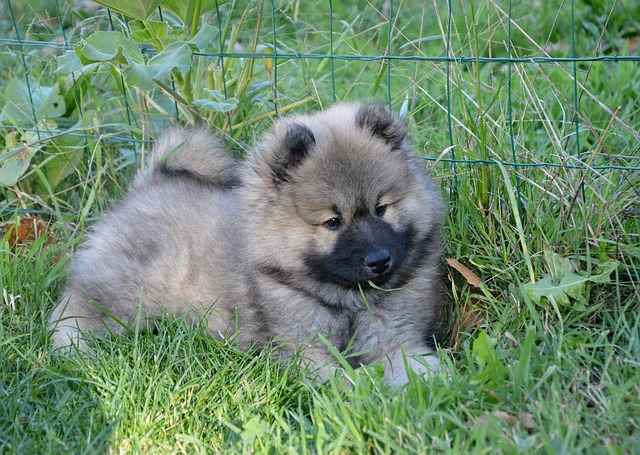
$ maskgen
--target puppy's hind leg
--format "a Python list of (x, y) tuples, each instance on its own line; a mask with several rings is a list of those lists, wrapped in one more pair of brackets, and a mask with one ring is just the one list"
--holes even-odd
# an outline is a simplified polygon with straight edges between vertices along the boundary
[(49, 317), (49, 326), (52, 331), (52, 345), (54, 350), (60, 352), (69, 352), (76, 348), (82, 351), (86, 350), (87, 345), (86, 340), (83, 336), (83, 333), (90, 333), (104, 332), (106, 327), (101, 313), (98, 309), (97, 305), (92, 304), (72, 290), (67, 290), (63, 295)]

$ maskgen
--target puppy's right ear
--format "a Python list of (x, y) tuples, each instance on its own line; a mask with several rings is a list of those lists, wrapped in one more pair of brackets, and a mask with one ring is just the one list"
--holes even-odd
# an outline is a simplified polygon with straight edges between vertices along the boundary
[(312, 132), (307, 126), (300, 123), (292, 123), (287, 126), (287, 129), (281, 144), (275, 152), (270, 165), (272, 171), (273, 183), (278, 184), (288, 181), (290, 176), (289, 172), (302, 163), (316, 143), (315, 137)]
[(407, 133), (404, 123), (398, 119), (381, 103), (371, 103), (360, 106), (356, 114), (356, 125), (369, 131), (373, 136), (381, 139), (392, 147), (397, 149), (401, 147)]

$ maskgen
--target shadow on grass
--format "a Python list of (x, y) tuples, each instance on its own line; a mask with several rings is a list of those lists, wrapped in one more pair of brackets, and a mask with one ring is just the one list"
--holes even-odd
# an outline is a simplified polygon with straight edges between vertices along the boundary
[(109, 446), (109, 438), (117, 423), (107, 418), (95, 387), (80, 364), (74, 360), (53, 357), (44, 349), (37, 351), (20, 350), (19, 340), (5, 340), (0, 349), (0, 395), (4, 395), (0, 400), (0, 453), (107, 453)]

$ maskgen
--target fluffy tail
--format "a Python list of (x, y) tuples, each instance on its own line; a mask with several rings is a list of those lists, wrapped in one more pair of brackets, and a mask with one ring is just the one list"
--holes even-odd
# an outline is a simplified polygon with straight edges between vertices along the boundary
[(239, 185), (239, 178), (237, 170), (238, 161), (225, 151), (224, 146), (221, 141), (204, 128), (193, 129), (171, 128), (160, 136), (155, 145), (153, 151), (145, 169), (139, 172), (136, 178), (135, 185), (140, 186), (148, 183), (158, 178), (170, 178), (174, 177), (191, 179), (207, 184), (228, 188)]

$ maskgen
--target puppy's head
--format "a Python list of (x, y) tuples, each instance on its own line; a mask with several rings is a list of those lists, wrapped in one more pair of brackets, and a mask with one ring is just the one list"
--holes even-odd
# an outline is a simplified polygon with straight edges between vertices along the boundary
[(339, 104), (326, 111), (307, 116), (295, 117), (281, 121), (250, 157), (247, 183), (250, 196), (247, 201), (251, 215), (255, 221), (255, 232), (262, 261), (269, 262), (292, 273), (297, 272), (315, 282), (350, 289), (369, 281), (379, 284), (387, 283), (410, 263), (415, 253), (440, 223), (442, 206), (437, 191), (413, 156), (406, 139), (406, 127), (382, 106), (375, 104), (360, 105)]

